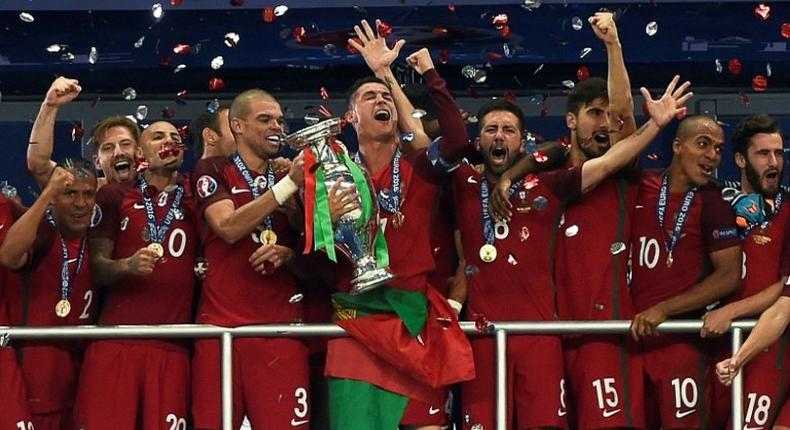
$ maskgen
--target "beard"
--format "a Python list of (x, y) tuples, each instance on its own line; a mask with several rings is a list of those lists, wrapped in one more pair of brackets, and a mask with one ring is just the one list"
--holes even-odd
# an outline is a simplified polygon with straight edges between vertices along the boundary
[[(597, 142), (593, 139), (592, 135), (587, 138), (582, 138), (577, 131), (573, 131), (574, 136), (576, 144), (585, 156), (587, 160), (593, 159), (599, 157), (605, 153), (605, 151), (600, 153), (597, 149)], [(587, 146), (586, 143), (590, 143), (594, 146)]]
[(753, 168), (748, 159), (746, 159), (746, 163), (745, 167), (746, 177), (749, 182), (755, 190), (758, 193), (766, 197), (772, 197), (779, 192), (780, 186), (779, 173), (777, 178), (776, 187), (773, 189), (766, 189), (763, 185), (761, 179), (761, 175)]

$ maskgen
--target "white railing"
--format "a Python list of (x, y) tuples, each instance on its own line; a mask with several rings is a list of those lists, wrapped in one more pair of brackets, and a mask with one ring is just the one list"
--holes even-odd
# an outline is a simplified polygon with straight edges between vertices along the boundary
[[(222, 401), (222, 430), (232, 430), (232, 395), (232, 342), (235, 337), (341, 337), (346, 335), (343, 329), (333, 324), (271, 324), (230, 328), (207, 325), (114, 326), (34, 327), (0, 327), (0, 337), (7, 334), (12, 341), (16, 339), (77, 339), (138, 338), (220, 338), (222, 346), (221, 375)], [(496, 408), (497, 430), (506, 430), (507, 405), (506, 398), (506, 351), (508, 334), (628, 334), (631, 321), (567, 321), (545, 322), (492, 322), (493, 329), (484, 334), (476, 330), (474, 322), (463, 321), (460, 325), (466, 334), (478, 336), (494, 335), (496, 339)], [(742, 371), (735, 379), (732, 385), (732, 418), (734, 430), (741, 430), (743, 425), (742, 392)], [(659, 327), (661, 333), (698, 333), (702, 326), (702, 320), (681, 320), (662, 323)], [(752, 330), (756, 321), (734, 321), (731, 329), (732, 349), (733, 353), (740, 348), (744, 331)]]

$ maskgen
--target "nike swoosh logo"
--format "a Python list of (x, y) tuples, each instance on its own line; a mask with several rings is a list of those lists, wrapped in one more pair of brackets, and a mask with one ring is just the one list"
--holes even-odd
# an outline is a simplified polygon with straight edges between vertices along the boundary
[(145, 205), (136, 203), (133, 206), (134, 209), (145, 209)]
[(233, 186), (231, 190), (231, 193), (234, 194), (247, 193), (252, 192), (248, 189), (238, 188), (235, 186)]
[(78, 259), (76, 258), (71, 259), (67, 260), (67, 264), (69, 264), (76, 263)]
[(300, 420), (292, 419), (291, 422), (291, 426), (294, 427), (300, 426), (305, 424), (309, 423), (309, 420)]
[(602, 414), (604, 418), (608, 418), (620, 412), (621, 410), (622, 409), (611, 410), (613, 411), (608, 411), (604, 409), (602, 412)]
[(567, 411), (566, 411), (561, 408), (560, 407), (557, 411), (557, 415), (561, 417), (566, 415), (567, 413)]
[(678, 410), (676, 411), (675, 415), (677, 419), (681, 419), (697, 411), (695, 410), (697, 409), (692, 409), (684, 412), (682, 412)]
[(763, 426), (753, 427), (749, 427), (748, 424), (745, 424), (743, 428), (743, 430), (763, 430), (764, 428)]
[(635, 209), (641, 209), (645, 207), (642, 205), (635, 205)]
[(0, 229), (1, 231), (4, 227), (4, 224), (0, 224)]
[(477, 184), (478, 182), (474, 177), (470, 176), (467, 178), (467, 182), (470, 184)]
[(430, 407), (428, 412), (430, 416), (431, 415), (434, 415), (440, 412), (440, 409), (438, 408)]

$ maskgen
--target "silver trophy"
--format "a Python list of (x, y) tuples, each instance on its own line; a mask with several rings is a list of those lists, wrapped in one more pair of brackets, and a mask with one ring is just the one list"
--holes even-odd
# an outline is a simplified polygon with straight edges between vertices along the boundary
[[(362, 209), (356, 209), (342, 216), (333, 228), (335, 247), (350, 260), (354, 268), (350, 294), (359, 294), (372, 290), (390, 281), (395, 276), (386, 268), (379, 268), (373, 252), (373, 245), (378, 226), (378, 206), (374, 190), (367, 171), (362, 168), (372, 199), (372, 215), (367, 223), (358, 227), (356, 223), (363, 215)], [(305, 128), (285, 137), (287, 144), (296, 150), (309, 150), (313, 152), (324, 174), (324, 184), (328, 191), (339, 181), (343, 190), (353, 186), (354, 179), (350, 170), (340, 159), (331, 144), (331, 138), (341, 133), (341, 123), (339, 118), (332, 118)], [(357, 202), (361, 208), (361, 197)]]

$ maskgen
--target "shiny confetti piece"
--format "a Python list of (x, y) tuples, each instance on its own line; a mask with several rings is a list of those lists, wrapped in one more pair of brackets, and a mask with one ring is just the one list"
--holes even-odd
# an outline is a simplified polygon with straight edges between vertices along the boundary
[(217, 70), (221, 68), (224, 64), (224, 60), (223, 56), (216, 56), (211, 60), (210, 67), (215, 70)]
[(752, 87), (753, 91), (758, 92), (764, 92), (768, 86), (768, 82), (766, 77), (758, 74), (753, 77), (752, 82)]
[(171, 6), (176, 7), (177, 7), (181, 6), (182, 2), (182, 0), (170, 0), (170, 2)]
[(502, 14), (498, 14), (493, 16), (492, 19), (492, 24), (498, 29), (500, 29), (504, 26), (508, 25), (509, 19), (508, 15), (503, 13)]
[(474, 66), (470, 65), (465, 65), (467, 66), (463, 66), (461, 70), (461, 74), (465, 77), (469, 79), (473, 79), (475, 75), (477, 69)]
[(580, 31), (583, 27), (583, 22), (581, 18), (577, 16), (573, 16), (571, 20), (571, 24), (572, 28), (576, 31)]
[(81, 140), (83, 138), (85, 131), (81, 124), (74, 124), (72, 130), (71, 136), (73, 141)]
[(244, 0), (230, 0), (230, 2), (231, 6), (238, 7), (243, 5), (244, 4)]
[(767, 63), (766, 66), (766, 77), (771, 77), (772, 75), (772, 68), (771, 63)]
[(533, 76), (537, 75), (544, 67), (544, 64), (540, 64), (535, 70), (533, 73)]
[(142, 121), (143, 120), (147, 117), (148, 113), (148, 107), (145, 105), (139, 105), (136, 110), (134, 114), (138, 121)]
[(573, 237), (577, 235), (579, 231), (579, 227), (576, 225), (572, 225), (566, 228), (564, 233), (566, 237)]
[(503, 26), (499, 31), (502, 37), (506, 39), (509, 38), (511, 34), (511, 30), (510, 26), (506, 26)]
[(302, 293), (299, 293), (295, 294), (289, 298), (289, 303), (292, 304), (298, 303), (302, 301), (304, 299), (304, 295)]
[(523, 186), (525, 190), (530, 190), (538, 186), (539, 182), (539, 179), (537, 175), (533, 174), (529, 174), (524, 177), (523, 184)]
[(135, 89), (131, 87), (126, 87), (122, 92), (123, 99), (128, 101), (133, 100), (137, 97), (137, 94)]
[(482, 314), (475, 314), (475, 328), (478, 332), (485, 333), (492, 333), (495, 329), (494, 325)]
[(533, 151), (532, 155), (536, 162), (541, 163), (547, 162), (548, 158), (542, 151)]
[(518, 263), (516, 259), (513, 255), (509, 253), (508, 255), (508, 259), (507, 260), (509, 264), (516, 266)]
[(489, 51), (487, 54), (487, 58), (489, 62), (497, 61), (502, 59), (503, 55), (497, 52)]
[(662, 157), (657, 153), (651, 153), (647, 155), (647, 158), (652, 161), (656, 161), (661, 160)]
[(274, 8), (274, 15), (278, 17), (280, 17), (284, 15), (289, 9), (287, 5), (283, 4), (278, 6)]
[(327, 89), (325, 88), (327, 87), (321, 87), (320, 90), (320, 96), (322, 100), (328, 100), (329, 98), (329, 94)]
[(519, 232), (519, 240), (522, 242), (527, 241), (530, 235), (529, 229), (526, 226), (522, 226)]
[(294, 40), (298, 43), (302, 43), (303, 39), (306, 34), (306, 30), (304, 26), (295, 27), (292, 33)]
[(416, 109), (412, 112), (411, 116), (416, 119), (420, 119), (424, 117), (427, 113), (425, 110), (421, 109)]
[(548, 204), (548, 199), (544, 196), (538, 196), (532, 201), (532, 206), (535, 210), (540, 211), (544, 210), (547, 208)]
[(562, 83), (562, 85), (570, 89), (572, 89), (575, 87), (575, 83), (571, 80), (564, 80), (560, 83)]
[(210, 79), (208, 85), (209, 90), (212, 91), (218, 91), (222, 90), (225, 86), (224, 80), (223, 79), (218, 77), (213, 77), (215, 78)]
[(453, 13), (455, 13), (456, 9), (456, 5), (454, 3), (450, 3), (449, 5), (448, 3), (448, 10)]
[(771, 11), (771, 7), (764, 3), (760, 3), (755, 7), (754, 12), (756, 16), (764, 21), (766, 21), (770, 16)]
[(191, 46), (187, 44), (175, 44), (173, 48), (173, 53), (177, 55), (184, 55), (190, 53), (192, 50)]
[(181, 138), (182, 142), (187, 140), (190, 136), (189, 131), (189, 126), (190, 125), (187, 124), (180, 126), (177, 129), (177, 130)]
[(448, 29), (444, 27), (434, 27), (432, 31), (432, 34), (437, 37), (442, 37), (447, 36), (448, 32)]
[(224, 42), (227, 47), (231, 48), (235, 48), (238, 44), (240, 37), (237, 33), (233, 32), (230, 32), (225, 34), (224, 38)]
[(616, 255), (621, 253), (625, 251), (626, 249), (626, 245), (622, 242), (614, 242), (610, 247), (610, 252), (612, 255)]
[(52, 44), (46, 48), (47, 52), (53, 53), (57, 53), (65, 50), (67, 46), (66, 45), (56, 44)]
[(161, 19), (164, 13), (162, 6), (160, 3), (156, 3), (154, 4), (153, 4), (151, 9), (153, 18), (157, 20)]
[(645, 33), (651, 37), (658, 33), (658, 26), (657, 22), (653, 21), (651, 21), (646, 25), (645, 29)]
[(31, 13), (27, 12), (21, 12), (19, 15), (20, 20), (26, 23), (31, 23), (35, 21), (34, 17)]
[(537, 9), (541, 6), (541, 1), (539, 0), (523, 0), (521, 4), (522, 8), (526, 9), (527, 11), (531, 12)]
[(262, 18), (265, 23), (271, 23), (274, 21), (275, 17), (274, 8), (272, 7), (265, 7), (262, 11)]
[(180, 72), (186, 68), (187, 66), (184, 64), (180, 64), (174, 68), (173, 73), (175, 74)]
[(216, 98), (208, 102), (206, 106), (206, 110), (208, 113), (212, 113), (212, 114), (217, 112), (219, 107), (219, 102)]
[(96, 47), (91, 47), (91, 48), (88, 55), (88, 61), (90, 64), (94, 64), (97, 62), (98, 56), (98, 52)]
[(728, 60), (728, 66), (727, 66), (730, 73), (736, 76), (739, 75), (742, 71), (742, 64), (740, 60), (736, 58), (735, 58)]
[(326, 118), (331, 118), (334, 116), (332, 112), (326, 106), (323, 105), (319, 106), (318, 111), (320, 115)]
[(578, 81), (583, 81), (589, 78), (590, 76), (590, 72), (587, 66), (580, 66), (577, 70), (576, 76)]
[(481, 84), (479, 83), (484, 83), (487, 79), (487, 74), (484, 70), (480, 69), (479, 69), (475, 71), (474, 78), (473, 78), (476, 83)]
[(504, 54), (506, 58), (511, 58), (514, 53), (514, 51), (508, 43), (503, 43), (502, 48)]
[(786, 39), (790, 39), (790, 22), (787, 22), (782, 24), (780, 28), (780, 35)]
[(63, 52), (65, 53), (61, 54), (61, 59), (64, 61), (69, 62), (73, 62), (75, 58), (74, 54), (70, 52)]
[(593, 49), (589, 47), (585, 47), (580, 51), (579, 58), (582, 59), (586, 57), (592, 50)]
[(149, 165), (148, 161), (143, 158), (140, 158), (135, 160), (135, 171), (139, 173), (143, 172), (148, 169)]
[(377, 25), (377, 32), (380, 37), (384, 37), (385, 38), (387, 37), (392, 33), (393, 29), (391, 25), (383, 21), (379, 21)]
[(722, 73), (723, 69), (723, 66), (719, 58), (715, 59), (715, 66), (717, 73)]

